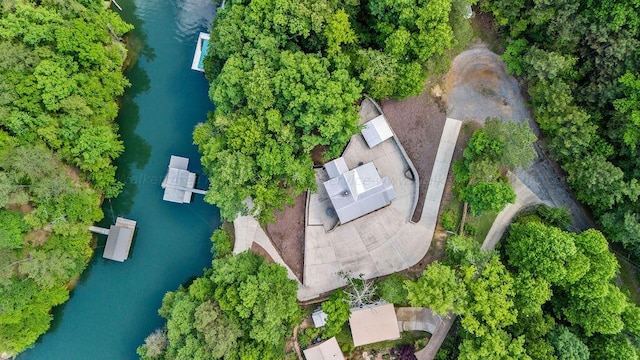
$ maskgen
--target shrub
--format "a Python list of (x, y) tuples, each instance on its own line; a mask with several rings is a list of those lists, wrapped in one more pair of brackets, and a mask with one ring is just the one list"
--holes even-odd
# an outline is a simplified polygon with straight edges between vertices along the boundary
[(233, 245), (230, 237), (228, 233), (222, 230), (217, 230), (212, 234), (211, 240), (213, 244), (212, 251), (216, 258), (222, 258), (231, 255), (233, 250)]
[(455, 208), (449, 208), (444, 211), (440, 217), (440, 223), (442, 227), (446, 230), (454, 232), (457, 230), (458, 225), (460, 218), (460, 214), (459, 209)]
[(404, 286), (404, 279), (396, 273), (379, 282), (378, 290), (380, 298), (384, 299), (384, 300), (397, 305), (407, 305), (408, 303), (407, 296), (408, 292)]

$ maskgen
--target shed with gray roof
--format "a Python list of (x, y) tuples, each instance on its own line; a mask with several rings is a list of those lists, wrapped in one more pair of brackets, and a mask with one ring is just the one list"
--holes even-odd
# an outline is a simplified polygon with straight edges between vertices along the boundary
[(364, 124), (361, 132), (370, 149), (381, 143), (387, 139), (393, 137), (393, 132), (390, 127), (384, 115), (380, 115), (372, 120)]

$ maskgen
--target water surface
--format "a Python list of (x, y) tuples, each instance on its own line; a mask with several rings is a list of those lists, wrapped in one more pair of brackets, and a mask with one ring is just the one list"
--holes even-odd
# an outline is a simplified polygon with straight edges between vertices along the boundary
[[(129, 259), (123, 263), (108, 261), (101, 257), (105, 239), (101, 237), (95, 254), (68, 302), (54, 310), (54, 319), (51, 330), (38, 341), (34, 348), (20, 355), (18, 359), (63, 359), (68, 360), (137, 359), (135, 351), (149, 333), (164, 323), (157, 313), (164, 293), (201, 274), (203, 269), (211, 264), (210, 235), (219, 225), (219, 213), (214, 207), (204, 203), (201, 195), (195, 195), (192, 204), (175, 204), (163, 202), (160, 184), (172, 153), (190, 158), (190, 170), (202, 174), (196, 147), (192, 145), (192, 131), (195, 124), (206, 120), (206, 113), (214, 107), (207, 98), (208, 85), (202, 73), (189, 70), (199, 31), (206, 31), (215, 11), (210, 0), (119, 0), (123, 18), (136, 26), (133, 42), (138, 44), (140, 55), (137, 62), (126, 74), (132, 85), (123, 98), (118, 122), (126, 150), (118, 162), (118, 176), (125, 184), (125, 190), (118, 198), (104, 204), (105, 219), (101, 224), (106, 227), (118, 215), (138, 221), (138, 229)], [(206, 188), (206, 178), (199, 179), (199, 188)]]

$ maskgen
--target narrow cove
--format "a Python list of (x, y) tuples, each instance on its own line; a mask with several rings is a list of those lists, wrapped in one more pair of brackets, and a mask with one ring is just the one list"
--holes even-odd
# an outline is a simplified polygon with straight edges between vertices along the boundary
[[(157, 314), (163, 295), (202, 273), (203, 268), (210, 266), (211, 257), (209, 237), (221, 222), (216, 208), (203, 202), (201, 195), (195, 195), (192, 204), (175, 204), (162, 201), (161, 182), (172, 154), (188, 157), (190, 170), (202, 175), (197, 149), (192, 143), (192, 127), (206, 119), (206, 113), (213, 108), (207, 96), (208, 84), (202, 73), (189, 70), (199, 31), (206, 31), (214, 15), (214, 5), (208, 0), (181, 0), (170, 2), (155, 0), (119, 0), (123, 18), (137, 27), (131, 35), (131, 42), (135, 44), (137, 61), (125, 74), (132, 84), (123, 97), (118, 122), (126, 150), (118, 161), (118, 178), (126, 185), (123, 193), (116, 199), (103, 203), (105, 218), (100, 225), (107, 227), (119, 216), (137, 220), (138, 227), (129, 258), (124, 264), (102, 259), (105, 236), (100, 236), (93, 258), (78, 282), (68, 302), (54, 310), (54, 318), (50, 331), (39, 339), (34, 348), (21, 354), (17, 359), (137, 359), (135, 350), (149, 333), (164, 323)], [(198, 182), (198, 188), (207, 188), (206, 179), (202, 176)]]

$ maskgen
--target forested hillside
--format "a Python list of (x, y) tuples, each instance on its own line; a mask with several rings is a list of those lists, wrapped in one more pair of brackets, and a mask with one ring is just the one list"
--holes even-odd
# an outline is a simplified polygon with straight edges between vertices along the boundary
[(437, 359), (520, 359), (631, 360), (638, 359), (638, 337), (640, 333), (640, 310), (613, 281), (619, 268), (616, 258), (608, 249), (608, 242), (601, 233), (592, 229), (579, 234), (570, 233), (557, 228), (553, 221), (545, 223), (538, 215), (530, 214), (511, 225), (503, 254), (479, 250), (480, 246), (472, 239), (460, 236), (449, 238), (446, 246), (447, 258), (443, 263), (435, 262), (428, 267), (417, 281), (407, 281), (408, 299), (412, 306), (426, 306), (444, 316), (450, 311), (460, 316), (461, 331), (453, 341), (457, 343), (439, 351)]
[(113, 161), (123, 150), (114, 121), (118, 111), (117, 99), (129, 84), (121, 73), (126, 51), (120, 37), (132, 28), (116, 14), (105, 9), (105, 2), (98, 0), (36, 1), (11, 0), (0, 3), (0, 353), (16, 354), (33, 344), (49, 327), (51, 319), (50, 309), (69, 299), (69, 281), (81, 273), (91, 256), (89, 225), (103, 217), (100, 207), (102, 196), (115, 197), (123, 186), (116, 181)]
[(503, 57), (512, 73), (520, 75), (527, 83), (536, 120), (549, 139), (549, 146), (554, 157), (559, 160), (578, 199), (590, 207), (609, 239), (623, 244), (628, 251), (640, 257), (640, 205), (637, 200), (640, 193), (640, 157), (638, 152), (640, 144), (640, 2), (628, 0), (597, 1), (587, 0), (576, 0), (545, 2), (527, 0), (513, 1), (494, 0), (481, 2), (481, 8), (492, 13), (500, 26), (506, 47)]
[(296, 298), (297, 283), (287, 278), (286, 269), (280, 265), (268, 263), (263, 257), (247, 251), (237, 255), (231, 255), (232, 244), (228, 234), (218, 229), (212, 237), (214, 257), (211, 268), (185, 288), (181, 287), (176, 292), (168, 292), (163, 299), (159, 314), (167, 320), (166, 326), (149, 335), (137, 351), (141, 359), (187, 359), (202, 360), (231, 359), (280, 360), (285, 359), (285, 342), (295, 326), (301, 321), (303, 314)]
[(248, 213), (246, 198), (253, 199), (253, 211), (262, 222), (272, 221), (274, 209), (280, 208), (304, 190), (315, 187), (312, 153), (329, 159), (339, 155), (351, 136), (358, 131), (357, 102), (365, 92), (378, 99), (390, 97), (403, 98), (421, 93), (428, 71), (443, 61), (443, 55), (457, 41), (454, 35), (464, 32), (459, 29), (470, 26), (461, 16), (466, 0), (413, 0), (400, 2), (389, 0), (354, 1), (314, 0), (293, 1), (285, 0), (231, 0), (219, 12), (211, 30), (210, 50), (205, 61), (205, 73), (211, 84), (209, 95), (216, 106), (207, 123), (195, 129), (194, 140), (203, 155), (202, 162), (210, 177), (211, 188), (204, 199), (220, 207), (223, 218), (233, 219), (238, 212)]

